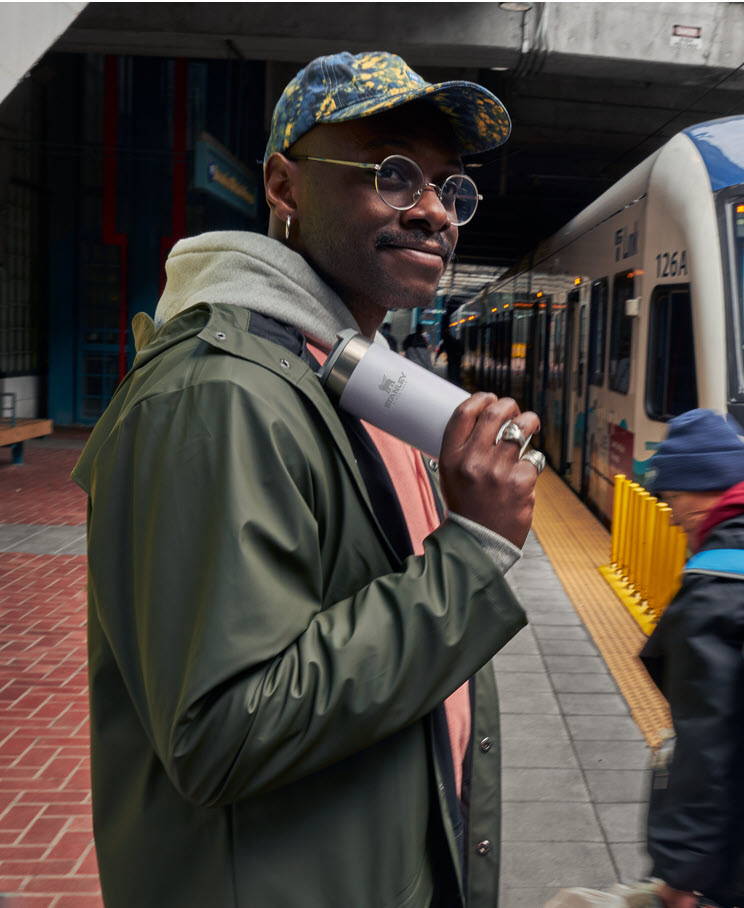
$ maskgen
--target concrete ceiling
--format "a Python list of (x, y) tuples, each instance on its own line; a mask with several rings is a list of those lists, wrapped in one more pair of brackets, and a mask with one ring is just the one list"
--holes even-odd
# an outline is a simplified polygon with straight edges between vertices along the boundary
[[(553, 231), (679, 130), (693, 123), (744, 112), (744, 3), (534, 3), (524, 12), (503, 9), (515, 4), (481, 3), (90, 3), (54, 49), (75, 52), (131, 53), (199, 57), (235, 57), (268, 61), (269, 107), (289, 74), (320, 53), (381, 47), (400, 53), (429, 80), (473, 79), (491, 88), (508, 107), (515, 127), (508, 143), (471, 171), (486, 199), (474, 220), (462, 230), (457, 261), (495, 266), (508, 265)], [(700, 38), (676, 38), (675, 26), (699, 28)]]
[(25, 3), (4, 2), (0, 11), (0, 103), (8, 96), (33, 65), (76, 18), (86, 4), (81, 2), (34, 3), (31, 11)]
[(711, 88), (710, 75), (704, 73), (693, 84), (673, 85), (634, 78), (576, 76), (545, 72), (514, 78), (481, 71), (478, 78), (505, 102), (515, 125), (508, 143), (477, 171), (477, 179), (486, 199), (476, 221), (462, 232), (461, 255), (473, 260), (491, 259), (506, 264), (550, 234), (681, 129), (698, 122), (744, 112), (744, 92)]

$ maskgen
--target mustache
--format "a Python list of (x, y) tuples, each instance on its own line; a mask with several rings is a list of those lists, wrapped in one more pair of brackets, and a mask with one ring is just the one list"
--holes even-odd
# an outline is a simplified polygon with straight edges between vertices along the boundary
[(446, 265), (449, 262), (454, 252), (454, 246), (441, 236), (432, 235), (420, 230), (414, 230), (403, 232), (391, 230), (383, 230), (376, 237), (375, 244), (376, 248), (395, 247), (411, 248), (421, 247), (441, 255)]

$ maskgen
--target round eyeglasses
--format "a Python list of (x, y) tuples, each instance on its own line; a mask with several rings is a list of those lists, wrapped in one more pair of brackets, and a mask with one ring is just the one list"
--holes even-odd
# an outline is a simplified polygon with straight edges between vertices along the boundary
[(355, 162), (308, 155), (290, 155), (290, 160), (307, 160), (355, 167), (375, 171), (375, 188), (382, 201), (393, 209), (402, 211), (413, 208), (427, 189), (435, 191), (452, 224), (462, 226), (468, 223), (474, 215), (479, 201), (483, 199), (474, 181), (466, 174), (455, 174), (447, 177), (441, 186), (426, 180), (419, 166), (406, 156), (395, 154), (387, 157), (379, 164)]

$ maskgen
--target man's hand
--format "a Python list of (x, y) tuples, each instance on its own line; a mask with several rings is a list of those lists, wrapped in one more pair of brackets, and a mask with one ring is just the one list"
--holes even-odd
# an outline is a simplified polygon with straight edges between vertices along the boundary
[(519, 460), (520, 447), (513, 442), (502, 441), (495, 443), (496, 436), (503, 423), (511, 418), (527, 436), (538, 431), (541, 424), (536, 414), (531, 412), (522, 413), (511, 398), (498, 399), (495, 395), (478, 391), (455, 410), (445, 430), (440, 458), (440, 471), (443, 493), (449, 509), (498, 533), (519, 547), (523, 545), (531, 524), (537, 471), (529, 462)]
[(697, 908), (698, 904), (698, 898), (693, 892), (683, 891), (673, 889), (664, 883), (657, 891), (657, 895), (660, 899), (666, 908)]

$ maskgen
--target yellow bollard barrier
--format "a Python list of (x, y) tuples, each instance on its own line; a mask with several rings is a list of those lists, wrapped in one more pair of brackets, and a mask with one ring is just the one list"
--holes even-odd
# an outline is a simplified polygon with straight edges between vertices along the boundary
[(647, 601), (648, 597), (647, 576), (647, 563), (648, 543), (647, 536), (648, 514), (648, 507), (650, 496), (648, 492), (644, 490), (639, 493), (639, 520), (638, 535), (639, 539), (638, 556), (635, 573), (637, 586), (640, 597), (643, 601)]
[(642, 501), (641, 497), (642, 487), (637, 483), (633, 482), (630, 487), (632, 507), (631, 512), (631, 545), (627, 569), (626, 576), (637, 593), (639, 556), (641, 544), (641, 536), (640, 531), (642, 516)]
[(653, 540), (652, 545), (654, 555), (651, 574), (650, 593), (648, 599), (649, 607), (654, 614), (657, 620), (661, 613), (665, 594), (665, 579), (663, 555), (664, 542), (668, 534), (669, 521), (665, 512), (669, 510), (666, 506), (659, 502), (655, 510)]
[(668, 600), (674, 581), (672, 574), (674, 562), (674, 550), (676, 545), (673, 532), (674, 528), (672, 521), (672, 510), (668, 505), (664, 505), (665, 531), (661, 553), (662, 557), (661, 568), (661, 580), (662, 584), (661, 597), (662, 608), (665, 600)]
[(680, 528), (671, 523), (671, 509), (653, 496), (637, 483), (631, 481), (621, 474), (614, 476), (614, 490), (610, 564), (599, 568), (602, 574), (645, 633), (650, 633), (679, 586), (681, 572), (686, 556), (686, 537)]
[(624, 510), (623, 501), (625, 494), (625, 476), (622, 474), (617, 474), (614, 479), (613, 513), (612, 518), (611, 541), (611, 564), (616, 567), (619, 561), (620, 542), (624, 524)]

